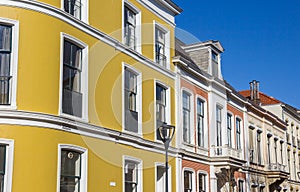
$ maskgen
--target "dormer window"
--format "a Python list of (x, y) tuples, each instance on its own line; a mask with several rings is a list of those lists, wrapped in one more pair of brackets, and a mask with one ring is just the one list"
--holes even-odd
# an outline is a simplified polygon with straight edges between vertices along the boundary
[(215, 51), (211, 51), (212, 67), (212, 75), (215, 77), (219, 77), (219, 73), (218, 70), (219, 72), (218, 59), (218, 55)]
[(212, 54), (212, 60), (216, 62), (218, 62), (218, 54), (215, 52), (213, 50), (211, 56)]

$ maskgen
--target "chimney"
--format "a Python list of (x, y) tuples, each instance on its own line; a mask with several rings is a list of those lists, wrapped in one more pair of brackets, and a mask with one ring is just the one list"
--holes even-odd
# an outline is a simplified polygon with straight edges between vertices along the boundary
[(261, 82), (254, 80), (248, 84), (250, 84), (250, 99), (256, 103), (257, 105), (260, 101), (259, 88), (259, 83)]

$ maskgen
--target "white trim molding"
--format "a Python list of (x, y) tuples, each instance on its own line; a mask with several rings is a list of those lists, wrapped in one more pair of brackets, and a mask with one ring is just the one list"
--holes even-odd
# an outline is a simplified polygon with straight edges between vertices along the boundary
[(80, 191), (83, 192), (87, 192), (87, 188), (88, 166), (88, 150), (85, 148), (78, 146), (70, 144), (58, 144), (58, 153), (57, 176), (57, 192), (60, 192), (60, 184), (61, 166), (61, 151), (64, 149), (66, 149), (79, 152), (80, 154), (81, 152), (81, 168), (80, 173), (81, 171), (80, 186)]
[(6, 192), (11, 192), (12, 190), (12, 178), (13, 172), (14, 154), (14, 140), (10, 139), (2, 138), (0, 138), (0, 144), (5, 145), (6, 147), (6, 151), (5, 149), (6, 154), (5, 163), (5, 169), (4, 182), (3, 191)]

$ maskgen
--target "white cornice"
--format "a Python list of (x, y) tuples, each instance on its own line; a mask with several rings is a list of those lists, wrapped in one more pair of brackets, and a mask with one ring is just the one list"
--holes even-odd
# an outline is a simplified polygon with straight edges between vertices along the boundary
[(113, 47), (118, 51), (122, 52), (133, 58), (139, 62), (169, 77), (170, 78), (175, 79), (175, 73), (167, 69), (156, 64), (155, 62), (141, 54), (129, 48), (123, 44), (119, 41), (99, 30), (80, 20), (70, 15), (62, 10), (58, 8), (41, 2), (35, 1), (21, 0), (17, 1), (5, 0), (0, 0), (0, 6), (6, 6), (22, 8), (42, 13), (56, 18), (67, 23), (68, 24), (76, 28)]
[[(38, 128), (44, 128), (57, 130), (89, 137), (91, 137), (108, 141), (133, 147), (139, 149), (163, 154), (165, 153), (165, 149), (163, 144), (159, 142), (150, 141), (142, 138), (138, 136), (98, 126), (83, 122), (73, 120), (58, 116), (46, 114), (31, 112), (22, 111), (6, 110), (0, 110), (0, 124), (7, 125), (11, 125), (30, 126)], [(174, 147), (170, 146), (169, 151), (170, 155), (173, 157), (177, 156), (178, 151)]]

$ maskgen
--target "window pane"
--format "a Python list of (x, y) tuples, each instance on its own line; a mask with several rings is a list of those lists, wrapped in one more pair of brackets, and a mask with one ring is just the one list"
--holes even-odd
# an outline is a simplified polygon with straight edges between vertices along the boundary
[(166, 89), (163, 87), (157, 84), (156, 87), (156, 117), (157, 121), (161, 121), (159, 122), (161, 123), (166, 121), (165, 112), (166, 114)]
[(205, 175), (200, 173), (198, 176), (199, 178), (198, 177), (199, 183), (199, 192), (205, 192), (206, 185), (205, 181), (206, 183), (205, 176)]
[(79, 0), (64, 0), (64, 10), (68, 13), (79, 19), (81, 19), (81, 1)]
[(191, 192), (192, 190), (192, 172), (188, 171), (185, 171), (184, 174), (184, 192)]
[(5, 172), (5, 165), (6, 151), (6, 146), (4, 145), (0, 145), (0, 173), (4, 174)]
[(124, 26), (124, 40), (126, 45), (133, 49), (135, 49), (136, 29), (136, 15), (133, 11), (126, 7), (125, 8), (125, 12), (124, 19), (125, 17)]
[(0, 76), (9, 76), (10, 74), (10, 54), (8, 53), (1, 53), (0, 51)]
[(10, 53), (11, 49), (11, 40), (12, 32), (12, 28), (8, 26), (0, 25), (0, 51), (9, 51)]
[(190, 97), (187, 93), (183, 92), (183, 108), (188, 109), (189, 111), (190, 105), (190, 100), (189, 102), (190, 98)]
[(156, 62), (161, 65), (165, 67), (166, 66), (166, 62), (165, 45), (165, 33), (163, 31), (156, 27), (155, 32), (155, 44)]
[(65, 177), (62, 176), (60, 180), (60, 192), (79, 192), (80, 186), (80, 182), (79, 178)]
[(80, 92), (80, 75), (81, 75), (79, 71), (75, 69), (68, 67), (70, 66), (64, 65), (63, 70), (63, 75), (64, 79), (63, 80), (63, 88), (66, 89), (77, 92)]
[(76, 70), (81, 70), (82, 52), (82, 48), (68, 41), (64, 41), (64, 46), (63, 61), (65, 65), (70, 65), (68, 66), (78, 69)]
[(132, 11), (126, 7), (125, 8), (125, 21), (129, 24), (135, 26), (136, 24), (136, 14)]
[(137, 165), (136, 163), (127, 161), (126, 163), (125, 161), (125, 171), (124, 169), (125, 177), (125, 192), (137, 192), (138, 179), (137, 176)]
[(9, 96), (10, 90), (10, 81), (11, 77), (10, 72), (11, 49), (12, 27), (8, 26), (0, 25), (0, 104), (10, 104), (10, 100)]
[(68, 176), (75, 176), (80, 177), (81, 159), (81, 154), (77, 152), (66, 150), (62, 150), (61, 153), (61, 175)]

